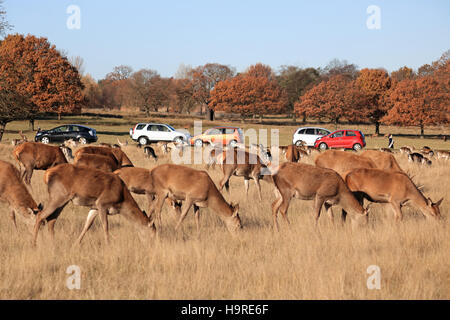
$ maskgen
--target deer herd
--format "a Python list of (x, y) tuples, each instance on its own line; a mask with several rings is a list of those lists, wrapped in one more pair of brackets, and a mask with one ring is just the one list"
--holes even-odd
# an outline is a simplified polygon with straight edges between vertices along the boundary
[[(78, 145), (67, 142), (59, 147), (21, 140), (13, 149), (13, 157), (17, 160), (19, 169), (11, 163), (0, 161), (0, 201), (9, 204), (11, 220), (16, 228), (16, 216), (32, 228), (33, 242), (35, 246), (41, 225), (46, 225), (53, 239), (55, 222), (68, 203), (89, 208), (86, 222), (77, 240), (79, 244), (98, 215), (104, 231), (105, 241), (109, 241), (108, 215), (120, 214), (133, 223), (141, 240), (150, 241), (161, 227), (161, 212), (165, 203), (177, 220), (176, 229), (178, 229), (192, 206), (198, 231), (200, 232), (200, 208), (208, 208), (220, 218), (232, 235), (236, 235), (242, 226), (238, 205), (227, 202), (221, 192), (224, 186), (229, 192), (231, 176), (243, 177), (246, 196), (249, 188), (249, 180), (253, 180), (256, 186), (260, 202), (263, 202), (260, 181), (264, 181), (272, 185), (276, 197), (272, 204), (273, 229), (279, 230), (277, 216), (279, 211), (288, 225), (290, 223), (287, 214), (290, 202), (294, 198), (313, 201), (312, 211), (316, 224), (323, 206), (332, 221), (334, 221), (332, 207), (336, 205), (342, 208), (342, 222), (348, 215), (353, 223), (366, 223), (369, 215), (368, 206), (364, 209), (364, 201), (389, 204), (397, 221), (402, 219), (402, 207), (408, 202), (420, 210), (425, 217), (439, 219), (441, 199), (435, 202), (425, 196), (398, 164), (391, 150), (368, 150), (358, 153), (339, 150), (318, 151), (304, 146), (293, 146), (279, 147), (280, 153), (285, 155), (287, 161), (277, 165), (272, 164), (271, 150), (259, 145), (248, 148), (239, 145), (234, 148), (211, 148), (206, 164), (206, 170), (199, 170), (186, 166), (166, 163), (149, 169), (135, 167), (122, 148), (129, 144), (118, 141), (117, 145), (102, 144), (94, 146), (80, 146), (73, 156), (72, 149)], [(431, 157), (449, 160), (449, 151), (434, 151), (426, 147), (419, 151), (409, 147), (403, 147), (398, 151), (408, 156), (409, 161), (431, 165)], [(45, 170), (44, 179), (48, 193), (48, 202), (43, 206), (35, 202), (30, 193), (33, 170)], [(148, 202), (148, 214), (140, 209), (131, 193), (145, 195)], [(208, 173), (216, 164), (221, 167), (223, 176), (217, 186)], [(171, 150), (183, 150), (183, 147), (166, 143), (156, 145), (156, 149), (166, 154)], [(159, 160), (152, 146), (137, 146), (144, 149), (145, 156)], [(314, 150), (318, 153), (312, 165), (304, 163), (300, 159), (310, 156)]]

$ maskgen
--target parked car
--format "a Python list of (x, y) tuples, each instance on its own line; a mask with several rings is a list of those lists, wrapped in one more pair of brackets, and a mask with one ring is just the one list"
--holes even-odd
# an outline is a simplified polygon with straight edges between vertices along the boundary
[(331, 148), (350, 148), (355, 150), (359, 150), (366, 146), (365, 138), (363, 133), (358, 130), (338, 130), (316, 140), (314, 147), (324, 150)]
[(239, 128), (235, 127), (223, 126), (225, 127), (214, 127), (207, 130), (202, 134), (195, 136), (190, 139), (190, 144), (199, 147), (203, 145), (203, 143), (229, 145), (233, 147), (238, 143), (244, 143), (243, 131)]
[(41, 142), (45, 144), (56, 142), (63, 142), (72, 139), (82, 144), (95, 142), (99, 139), (96, 134), (96, 130), (92, 128), (86, 126), (74, 124), (67, 124), (69, 125), (64, 125), (48, 130), (38, 130), (35, 137), (35, 142)]
[(328, 130), (323, 128), (315, 127), (301, 127), (303, 128), (299, 128), (294, 132), (293, 139), (293, 144), (299, 146), (303, 144), (304, 144), (308, 146), (314, 146), (316, 140), (322, 137), (331, 133), (332, 132)]
[(152, 142), (165, 141), (171, 141), (179, 143), (183, 141), (188, 142), (190, 137), (190, 135), (176, 130), (171, 126), (167, 124), (151, 123), (139, 123), (134, 126), (135, 127), (130, 129), (130, 136), (132, 140), (137, 141), (140, 145), (145, 145)]

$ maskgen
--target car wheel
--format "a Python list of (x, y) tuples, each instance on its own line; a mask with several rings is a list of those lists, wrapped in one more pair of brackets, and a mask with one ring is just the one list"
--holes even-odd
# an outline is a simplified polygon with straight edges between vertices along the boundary
[(78, 140), (80, 144), (87, 144), (87, 139), (83, 137), (80, 137)]
[(140, 137), (138, 140), (139, 144), (142, 145), (147, 145), (148, 143), (148, 139), (145, 137)]
[(236, 140), (232, 140), (229, 144), (230, 147), (235, 148), (237, 145), (237, 141)]
[(319, 144), (319, 148), (320, 150), (324, 150), (328, 149), (328, 148), (327, 144), (322, 142), (322, 143)]
[(50, 139), (48, 137), (44, 137), (41, 139), (41, 143), (45, 144), (49, 144), (50, 143)]
[(358, 143), (357, 143), (353, 145), (353, 150), (358, 151), (362, 149), (362, 146)]
[(195, 139), (194, 145), (197, 147), (202, 147), (203, 143), (203, 141), (199, 139), (197, 139), (196, 141)]
[(175, 143), (179, 144), (183, 142), (183, 138), (181, 137), (176, 137), (174, 140)]
[(294, 144), (298, 147), (299, 147), (305, 144), (304, 141), (300, 140), (299, 140)]

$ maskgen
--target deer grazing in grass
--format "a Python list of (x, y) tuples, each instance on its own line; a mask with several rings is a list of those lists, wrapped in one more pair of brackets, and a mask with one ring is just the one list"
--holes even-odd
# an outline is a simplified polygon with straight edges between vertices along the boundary
[(63, 164), (47, 170), (44, 176), (44, 181), (48, 187), (49, 200), (44, 210), (37, 214), (34, 229), (34, 233), (33, 244), (36, 245), (38, 233), (41, 222), (45, 219), (49, 219), (49, 229), (52, 235), (54, 234), (54, 223), (68, 202), (72, 201), (76, 205), (89, 207), (90, 209), (85, 225), (77, 241), (80, 243), (97, 215), (99, 215), (103, 226), (105, 239), (109, 243), (108, 222), (107, 215), (120, 214), (132, 222), (137, 227), (140, 238), (144, 242), (151, 239), (155, 235), (156, 231), (154, 223), (148, 218), (145, 212), (141, 211), (122, 180), (117, 175), (90, 168), (77, 166), (70, 164)]
[(24, 184), (17, 169), (13, 164), (0, 160), (0, 201), (7, 203), (10, 209), (10, 217), (17, 231), (16, 214), (28, 225), (30, 226), (34, 225), (36, 216), (34, 216), (42, 210), (42, 204), (37, 205)]
[(76, 154), (75, 152), (75, 157), (77, 157), (81, 154), (85, 153), (90, 154), (98, 154), (111, 157), (116, 159), (121, 167), (131, 167), (134, 165), (131, 161), (127, 156), (121, 149), (117, 148), (109, 148), (98, 146), (87, 146), (77, 150)]
[(347, 174), (345, 181), (350, 190), (354, 192), (361, 204), (364, 198), (372, 202), (381, 203), (389, 203), (394, 211), (396, 220), (400, 221), (402, 217), (401, 207), (409, 200), (414, 206), (418, 207), (427, 218), (433, 217), (439, 219), (440, 215), (439, 205), (441, 204), (443, 199), (433, 203), (430, 198), (425, 198), (422, 193), (415, 185), (412, 181), (406, 174), (399, 172), (390, 172), (378, 169), (356, 169)]
[(343, 151), (331, 150), (327, 150), (316, 157), (315, 161), (315, 165), (318, 167), (331, 169), (337, 172), (344, 180), (346, 173), (356, 168), (375, 168), (377, 167), (374, 161), (367, 157), (362, 157), (358, 155), (351, 153)]
[(393, 171), (403, 172), (403, 171), (399, 165), (395, 158), (391, 153), (387, 153), (382, 151), (374, 150), (367, 150), (362, 152), (359, 156), (368, 158), (372, 160), (377, 168), (382, 170)]
[(33, 172), (33, 170), (46, 170), (54, 166), (69, 162), (62, 150), (68, 147), (64, 147), (52, 146), (35, 142), (25, 142), (17, 146), (13, 151), (13, 156), (19, 163), (19, 168), (23, 164), (24, 170), (21, 175), (27, 184), (30, 184)]
[(421, 154), (416, 152), (415, 152), (408, 155), (408, 160), (409, 162), (418, 163), (424, 165), (432, 165), (432, 161), (428, 159), (428, 158)]
[(99, 154), (80, 153), (74, 160), (74, 165), (88, 167), (100, 170), (107, 172), (113, 172), (121, 167), (120, 166), (116, 158)]
[(449, 160), (450, 158), (450, 153), (449, 151), (441, 150), (436, 150), (435, 154), (437, 158), (438, 159), (442, 159)]
[(207, 207), (218, 215), (225, 224), (228, 230), (233, 234), (242, 227), (240, 218), (238, 213), (239, 205), (228, 204), (223, 197), (208, 174), (204, 171), (197, 170), (184, 166), (172, 164), (164, 164), (151, 169), (151, 174), (153, 183), (153, 187), (156, 192), (156, 199), (155, 210), (157, 219), (160, 219), (161, 211), (163, 205), (166, 197), (176, 201), (184, 201), (181, 214), (175, 229), (178, 229), (191, 207), (194, 206), (194, 212), (197, 229), (199, 233), (199, 221), (200, 215), (199, 208), (203, 208)]
[(331, 219), (333, 219), (332, 206), (339, 205), (351, 214), (353, 221), (357, 221), (361, 218), (367, 219), (367, 210), (363, 208), (347, 187), (344, 181), (335, 171), (306, 164), (286, 162), (280, 165), (276, 173), (272, 177), (276, 190), (277, 198), (272, 204), (272, 211), (274, 228), (278, 231), (277, 215), (280, 211), (284, 219), (289, 224), (287, 212), (291, 199), (295, 198), (303, 200), (314, 200), (313, 214), (317, 225), (317, 223), (323, 204)]
[(270, 172), (266, 165), (257, 154), (252, 153), (239, 149), (229, 149), (221, 153), (222, 160), (218, 160), (221, 164), (223, 173), (223, 177), (220, 183), (220, 189), (221, 191), (225, 185), (226, 190), (229, 191), (229, 181), (232, 175), (244, 177), (244, 183), (246, 194), (248, 196), (249, 180), (253, 179), (257, 188), (260, 200), (262, 200), (260, 181), (258, 180), (262, 179), (264, 174), (269, 174)]

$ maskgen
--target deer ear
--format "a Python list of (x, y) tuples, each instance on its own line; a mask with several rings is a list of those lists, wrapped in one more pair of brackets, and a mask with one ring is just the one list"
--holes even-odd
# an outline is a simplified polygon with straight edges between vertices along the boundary
[(238, 215), (239, 208), (239, 204), (235, 204), (237, 205), (233, 206), (233, 213), (232, 217), (234, 218), (235, 217)]
[(41, 203), (39, 203), (38, 208), (37, 206), (38, 210), (42, 211), (43, 209), (43, 204)]
[(438, 206), (442, 203), (443, 199), (442, 197), (441, 199), (434, 204), (434, 205)]

